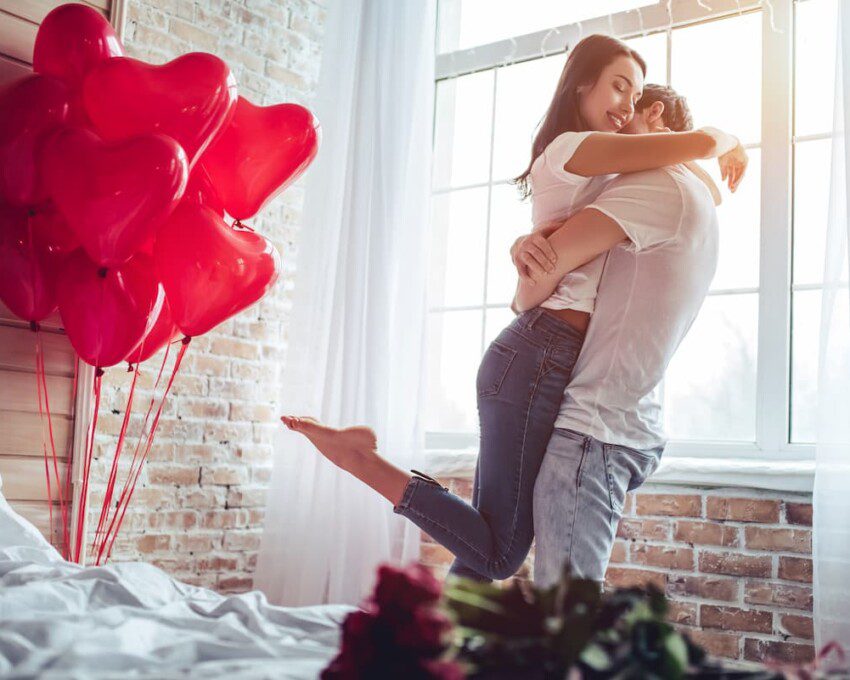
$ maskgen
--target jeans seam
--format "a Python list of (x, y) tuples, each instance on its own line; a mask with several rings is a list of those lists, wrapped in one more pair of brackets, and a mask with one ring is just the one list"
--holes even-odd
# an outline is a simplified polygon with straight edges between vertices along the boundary
[[(502, 350), (506, 350), (510, 352), (510, 357), (495, 386), (490, 387), (477, 393), (479, 397), (495, 396), (499, 394), (507, 374), (516, 358), (518, 351), (513, 348), (498, 342), (497, 340), (494, 340), (492, 344), (499, 346)], [(507, 356), (505, 353), (503, 356)]]
[(576, 488), (576, 492), (573, 512), (568, 536), (569, 544), (567, 551), (567, 560), (570, 565), (572, 564), (572, 549), (574, 542), (573, 538), (577, 516), (577, 512), (579, 504), (579, 496), (581, 484), (581, 477), (583, 473), (583, 468), (590, 439), (586, 439), (583, 444), (582, 448), (582, 452), (577, 472)]
[(515, 485), (516, 495), (514, 499), (514, 512), (511, 524), (511, 532), (507, 547), (500, 555), (496, 562), (506, 561), (513, 548), (516, 539), (519, 503), (519, 495), (522, 485), (524, 462), (526, 454), (526, 446), (531, 408), (534, 398), (537, 393), (540, 382), (546, 374), (545, 367), (546, 359), (551, 343), (551, 337), (544, 350), (536, 378), (529, 396), (525, 417), (523, 431), (523, 435), (518, 472), (518, 478)]
[[(549, 338), (542, 339), (534, 336), (535, 334), (539, 335), (540, 331), (523, 327), (519, 329), (509, 326), (505, 329), (516, 335), (525, 342), (535, 347), (543, 349), (547, 348), (549, 344)], [(528, 331), (525, 333), (519, 332), (521, 330)]]
[(610, 448), (607, 444), (603, 444), (602, 449), (606, 480), (606, 486), (608, 491), (610, 515), (609, 520), (609, 524), (613, 524), (615, 512), (614, 495), (614, 487), (613, 478), (610, 460), (609, 461)]

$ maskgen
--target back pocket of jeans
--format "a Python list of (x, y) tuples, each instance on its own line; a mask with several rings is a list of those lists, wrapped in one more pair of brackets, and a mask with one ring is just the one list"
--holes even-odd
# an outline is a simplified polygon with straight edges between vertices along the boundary
[(500, 390), (510, 367), (516, 356), (517, 351), (497, 341), (493, 341), (488, 348), (482, 359), (477, 376), (477, 392), (480, 397), (497, 395)]

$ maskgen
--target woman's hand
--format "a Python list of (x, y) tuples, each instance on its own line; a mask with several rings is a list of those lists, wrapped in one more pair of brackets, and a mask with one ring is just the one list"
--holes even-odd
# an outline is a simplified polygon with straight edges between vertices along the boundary
[(739, 143), (736, 147), (718, 158), (722, 180), (727, 182), (729, 188), (734, 194), (745, 173), (748, 163), (748, 156), (743, 146)]
[[(547, 273), (554, 271), (557, 255), (545, 236), (546, 232), (542, 229), (518, 238), (511, 247), (510, 252), (511, 258), (521, 279), (525, 280), (532, 285), (536, 284), (537, 279)], [(557, 228), (562, 223), (558, 223), (552, 227)]]

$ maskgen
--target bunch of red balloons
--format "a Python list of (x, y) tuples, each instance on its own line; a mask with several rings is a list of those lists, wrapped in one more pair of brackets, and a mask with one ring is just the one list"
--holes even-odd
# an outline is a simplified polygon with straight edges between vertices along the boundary
[(55, 8), (42, 22), (34, 47), (33, 72), (0, 90), (0, 298), (16, 315), (34, 325), (58, 308), (69, 339), (82, 360), (99, 368), (143, 361), (180, 334), (190, 337), (202, 334), (261, 298), (273, 284), (280, 270), (280, 257), (270, 241), (242, 224), (302, 173), (318, 152), (319, 125), (308, 109), (291, 103), (259, 108), (237, 94), (236, 83), (226, 63), (210, 53), (189, 53), (159, 67), (129, 57), (106, 19), (88, 5), (68, 4)]

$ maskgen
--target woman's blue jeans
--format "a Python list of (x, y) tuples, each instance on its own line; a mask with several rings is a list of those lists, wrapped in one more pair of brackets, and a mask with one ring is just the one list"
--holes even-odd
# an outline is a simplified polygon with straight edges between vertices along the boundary
[(476, 381), (480, 431), (480, 450), (475, 472), (471, 505), (450, 492), (430, 476), (415, 471), (394, 511), (408, 518), (456, 556), (450, 573), (482, 581), (507, 578), (515, 573), (525, 560), (533, 539), (533, 493), (536, 479), (572, 370), (581, 348), (585, 334), (539, 307), (520, 314), (492, 342), (482, 359)]

